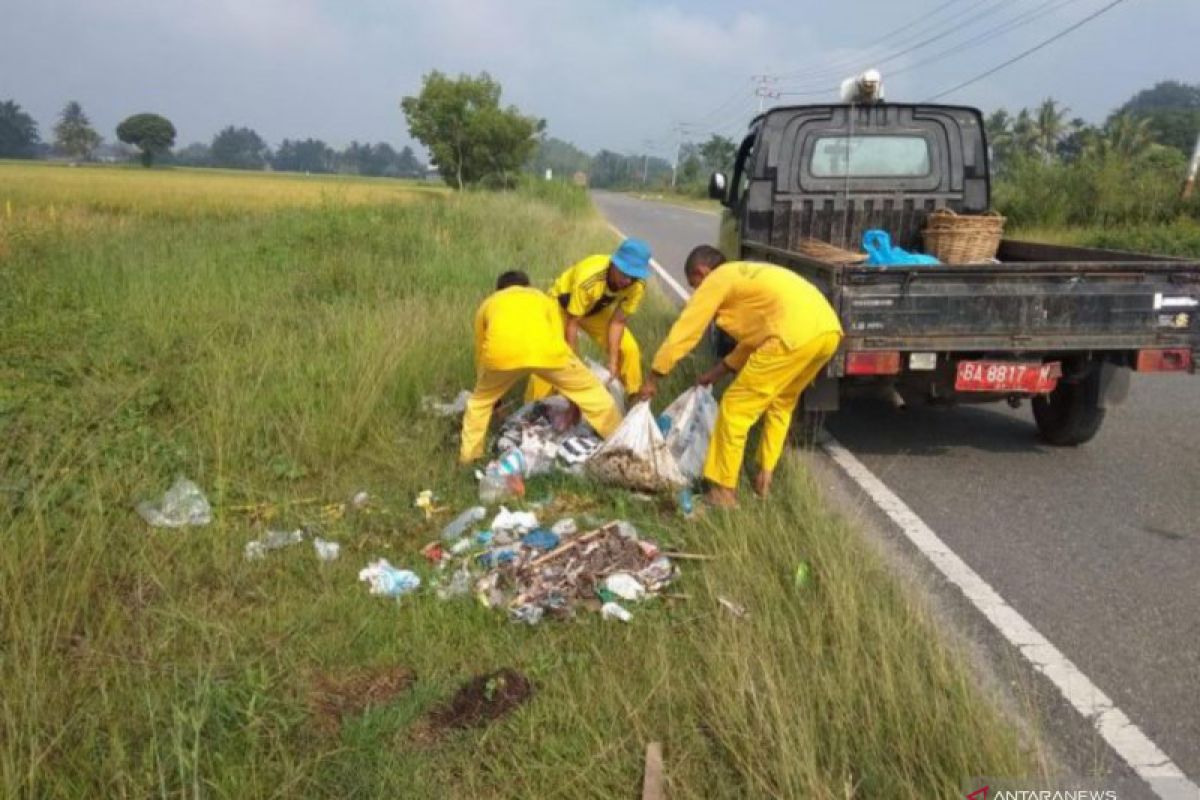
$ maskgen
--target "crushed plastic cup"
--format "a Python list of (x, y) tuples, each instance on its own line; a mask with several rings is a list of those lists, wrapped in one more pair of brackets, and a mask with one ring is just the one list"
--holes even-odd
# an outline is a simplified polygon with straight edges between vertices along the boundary
[(318, 559), (323, 562), (330, 562), (338, 559), (340, 552), (340, 544), (317, 537), (313, 539), (314, 549)]
[(411, 571), (395, 568), (385, 559), (379, 559), (360, 571), (358, 577), (360, 582), (366, 582), (370, 585), (370, 594), (393, 597), (398, 597), (416, 590), (421, 584), (421, 578)]
[(535, 626), (540, 623), (544, 615), (544, 609), (539, 606), (531, 604), (523, 604), (523, 605), (510, 609), (509, 616), (510, 621), (514, 623), (522, 623), (531, 626)]
[(487, 509), (482, 506), (474, 506), (464, 511), (444, 527), (441, 533), (441, 538), (446, 541), (454, 541), (465, 535), (469, 528), (486, 517)]
[(467, 595), (470, 591), (471, 577), (469, 570), (464, 567), (454, 572), (448, 584), (439, 586), (436, 593), (439, 599), (444, 600)]
[(359, 491), (352, 496), (350, 503), (356, 509), (364, 509), (370, 502), (371, 498), (368, 492), (364, 491)]
[(528, 547), (540, 550), (551, 550), (558, 546), (560, 538), (557, 534), (550, 530), (540, 528), (534, 530), (522, 537), (521, 543)]
[(557, 522), (551, 527), (551, 531), (561, 538), (571, 536), (578, 532), (578, 526), (576, 522), (573, 518), (565, 518)]
[(158, 505), (147, 501), (137, 504), (136, 511), (149, 524), (154, 527), (176, 528), (208, 525), (212, 520), (211, 506), (200, 488), (192, 481), (181, 477), (167, 490)]
[(244, 559), (249, 560), (257, 560), (263, 558), (268, 551), (277, 550), (302, 542), (304, 538), (304, 531), (300, 529), (291, 531), (271, 530), (267, 531), (266, 535), (255, 540), (246, 543), (244, 550)]
[(532, 512), (512, 512), (502, 506), (500, 511), (492, 521), (490, 528), (494, 533), (506, 532), (510, 533), (523, 534), (538, 528), (538, 521), (536, 515)]
[(639, 601), (644, 598), (646, 592), (645, 588), (638, 580), (628, 573), (621, 572), (610, 575), (605, 579), (604, 588), (622, 600), (631, 601)]
[(622, 606), (615, 602), (605, 602), (601, 608), (601, 614), (603, 619), (613, 619), (627, 623), (632, 620), (632, 614)]

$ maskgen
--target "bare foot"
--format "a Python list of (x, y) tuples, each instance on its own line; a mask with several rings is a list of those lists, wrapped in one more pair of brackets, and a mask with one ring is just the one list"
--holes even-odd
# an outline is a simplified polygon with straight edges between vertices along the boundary
[(773, 478), (773, 471), (765, 470), (759, 471), (754, 480), (754, 492), (761, 498), (765, 498), (769, 495)]
[(707, 504), (715, 508), (736, 508), (738, 504), (735, 490), (724, 487), (714, 485), (709, 488), (706, 494), (705, 499)]

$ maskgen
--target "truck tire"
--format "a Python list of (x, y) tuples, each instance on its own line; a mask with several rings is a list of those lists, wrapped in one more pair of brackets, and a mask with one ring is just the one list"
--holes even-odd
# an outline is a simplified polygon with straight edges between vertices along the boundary
[(1099, 407), (1100, 393), (1100, 369), (1092, 369), (1084, 378), (1074, 381), (1061, 380), (1055, 390), (1048, 395), (1035, 397), (1032, 402), (1033, 415), (1043, 441), (1055, 446), (1074, 446), (1088, 442), (1096, 435), (1104, 419), (1106, 409)]
[(807, 450), (817, 447), (823, 440), (825, 436), (824, 426), (826, 418), (826, 412), (817, 410), (808, 410), (798, 407), (793, 415), (790, 431), (790, 436), (793, 446)]

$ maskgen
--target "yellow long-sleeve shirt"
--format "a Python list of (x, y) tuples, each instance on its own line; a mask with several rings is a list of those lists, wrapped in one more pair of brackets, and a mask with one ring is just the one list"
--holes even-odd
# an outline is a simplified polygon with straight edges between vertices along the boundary
[(475, 353), (477, 368), (503, 371), (530, 368), (560, 368), (569, 364), (572, 354), (564, 338), (561, 314), (555, 301), (541, 291), (528, 287), (514, 286), (496, 292), (487, 298), (477, 310), (474, 323)]
[(693, 349), (715, 316), (718, 326), (739, 342), (736, 348), (724, 361), (737, 371), (741, 369), (754, 351), (768, 339), (778, 339), (788, 350), (801, 347), (822, 333), (842, 331), (837, 315), (820, 291), (805, 279), (782, 267), (756, 262), (728, 262), (711, 271), (691, 297), (654, 357), (651, 369), (661, 375), (667, 374), (681, 358)]
[(644, 282), (635, 281), (625, 289), (615, 292), (608, 288), (606, 279), (611, 257), (607, 255), (595, 255), (584, 258), (559, 275), (552, 286), (550, 293), (567, 313), (575, 317), (587, 317), (602, 313), (607, 309), (619, 308), (630, 317), (640, 307), (644, 294)]

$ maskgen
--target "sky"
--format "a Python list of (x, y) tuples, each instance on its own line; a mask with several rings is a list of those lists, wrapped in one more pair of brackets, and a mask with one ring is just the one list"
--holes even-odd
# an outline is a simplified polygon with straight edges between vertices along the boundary
[[(834, 101), (839, 80), (871, 65), (883, 72), (887, 99), (918, 101), (973, 77), (1064, 29), (1113, 0), (767, 0), (748, 2), (603, 0), (0, 0), (0, 100), (14, 99), (39, 122), (44, 140), (66, 100), (79, 100), (101, 134), (111, 140), (116, 123), (132, 113), (154, 111), (174, 121), (178, 145), (208, 140), (226, 124), (252, 127), (274, 146), (283, 138), (317, 137), (339, 148), (353, 140), (410, 144), (399, 100), (420, 90), (422, 75), (433, 69), (451, 73), (488, 71), (503, 86), (503, 101), (547, 121), (549, 134), (588, 149), (671, 154), (678, 137), (674, 125), (689, 123), (687, 138), (739, 134), (758, 107), (755, 88), (782, 95), (762, 99), (769, 104)], [(942, 99), (983, 108), (1031, 106), (1052, 95), (1088, 121), (1099, 121), (1138, 90), (1165, 78), (1200, 83), (1200, 0), (1125, 0), (1095, 20), (1007, 69)], [(754, 83), (752, 75), (785, 76)]]

